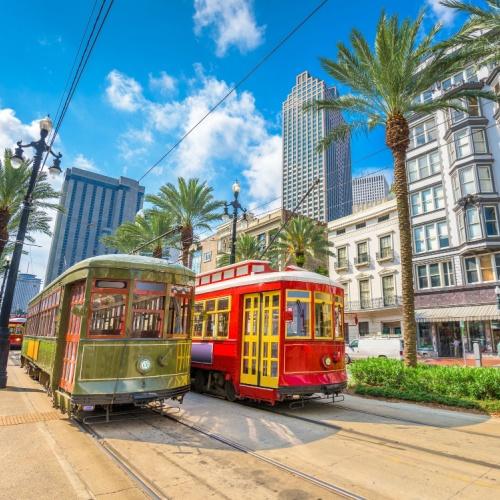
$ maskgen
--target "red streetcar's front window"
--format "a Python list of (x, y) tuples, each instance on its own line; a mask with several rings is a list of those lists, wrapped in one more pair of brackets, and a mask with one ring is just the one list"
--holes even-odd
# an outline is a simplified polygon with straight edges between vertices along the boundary
[(315, 338), (324, 339), (331, 339), (333, 335), (332, 306), (332, 297), (330, 294), (321, 292), (315, 292), (314, 296), (315, 306)]
[(311, 301), (311, 295), (309, 291), (295, 290), (287, 290), (287, 310), (292, 319), (286, 322), (286, 334), (287, 338), (311, 338), (311, 323), (310, 319), (311, 315), (310, 311)]

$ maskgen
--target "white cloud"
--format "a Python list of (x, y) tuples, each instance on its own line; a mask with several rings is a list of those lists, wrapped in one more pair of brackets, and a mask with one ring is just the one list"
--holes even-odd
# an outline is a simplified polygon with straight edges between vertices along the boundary
[(456, 11), (441, 4), (441, 0), (426, 0), (427, 5), (431, 7), (433, 13), (438, 22), (439, 22), (444, 26), (449, 26), (453, 25), (456, 15)]
[(209, 30), (216, 44), (216, 53), (217, 57), (223, 57), (231, 46), (236, 46), (241, 53), (248, 52), (263, 43), (265, 26), (258, 26), (254, 17), (249, 0), (195, 0), (194, 29), (196, 34), (200, 35), (205, 28)]
[(77, 155), (73, 161), (73, 166), (81, 169), (86, 170), (97, 173), (100, 172), (100, 169), (96, 167), (94, 161), (85, 157), (85, 156), (81, 153)]
[(142, 87), (136, 80), (125, 75), (116, 70), (113, 70), (108, 74), (107, 79), (109, 84), (106, 90), (108, 100), (113, 107), (119, 110), (132, 112), (139, 109), (144, 99), (142, 93)]
[(13, 109), (8, 108), (0, 109), (0, 146), (1, 156), (3, 159), (3, 153), (5, 148), (14, 149), (17, 141), (21, 140), (26, 143), (40, 138), (39, 131), (39, 121), (38, 119), (31, 122), (31, 124), (23, 124), (20, 119), (16, 117)]
[[(270, 132), (274, 125), (268, 123), (256, 107), (255, 99), (249, 91), (234, 92), (187, 137), (162, 165), (156, 168), (153, 174), (161, 177), (166, 172), (174, 176), (196, 176), (209, 180), (216, 176), (220, 178), (233, 169), (239, 169), (247, 180), (250, 188), (249, 195), (256, 204), (281, 195), (281, 137)], [(161, 144), (164, 151), (199, 122), (220, 99), (228, 93), (231, 87), (228, 83), (206, 74), (200, 65), (195, 65), (196, 79), (190, 81), (188, 96), (179, 100), (167, 99), (158, 103), (143, 98), (140, 110), (144, 120), (142, 128), (129, 130), (117, 141), (121, 156), (126, 162), (137, 161), (137, 156), (144, 155), (153, 144)]]
[(173, 92), (176, 88), (176, 79), (169, 75), (165, 72), (161, 71), (159, 76), (155, 77), (151, 74), (149, 74), (149, 85), (151, 89), (159, 90), (161, 94), (167, 95)]

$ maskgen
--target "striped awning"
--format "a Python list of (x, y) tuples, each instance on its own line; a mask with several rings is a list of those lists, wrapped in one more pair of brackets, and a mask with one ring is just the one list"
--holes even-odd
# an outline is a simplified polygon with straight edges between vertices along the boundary
[(466, 306), (458, 307), (435, 308), (427, 309), (419, 309), (415, 311), (416, 322), (437, 322), (460, 321), (500, 320), (500, 311), (498, 311), (496, 304), (489, 304), (487, 305)]

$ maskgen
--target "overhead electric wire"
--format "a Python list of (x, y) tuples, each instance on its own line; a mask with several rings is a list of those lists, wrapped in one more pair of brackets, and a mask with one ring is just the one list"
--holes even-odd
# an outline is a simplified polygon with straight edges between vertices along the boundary
[(213, 106), (209, 110), (205, 115), (186, 132), (139, 178), (138, 182), (142, 181), (146, 176), (166, 158), (210, 115), (232, 94), (246, 81), (276, 52), (312, 17), (329, 1), (327, 0), (323, 0), (304, 18), (283, 38), (255, 65)]
[[(68, 92), (59, 116), (58, 115), (54, 131), (48, 145), (51, 148), (59, 131), (68, 108), (70, 104), (96, 43), (113, 5), (114, 0), (110, 0), (110, 1), (100, 23), (101, 16), (106, 4), (106, 0), (102, 0), (100, 8), (92, 27), (92, 29), (89, 35), (84, 49), (80, 56), (79, 64), (74, 75)], [(49, 154), (48, 150), (41, 166), (40, 172), (43, 170)], [(73, 66), (74, 69), (75, 62)]]

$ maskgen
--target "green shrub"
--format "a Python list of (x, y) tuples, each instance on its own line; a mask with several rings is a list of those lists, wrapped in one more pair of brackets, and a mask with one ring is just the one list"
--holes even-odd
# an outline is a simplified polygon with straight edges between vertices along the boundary
[(462, 398), (474, 400), (500, 400), (500, 370), (495, 368), (482, 368), (447, 366), (419, 365), (414, 368), (406, 367), (402, 361), (379, 358), (371, 358), (364, 360), (359, 360), (352, 364), (350, 371), (355, 385), (362, 385), (376, 387), (384, 387), (395, 390), (417, 394), (423, 394), (454, 398)]

